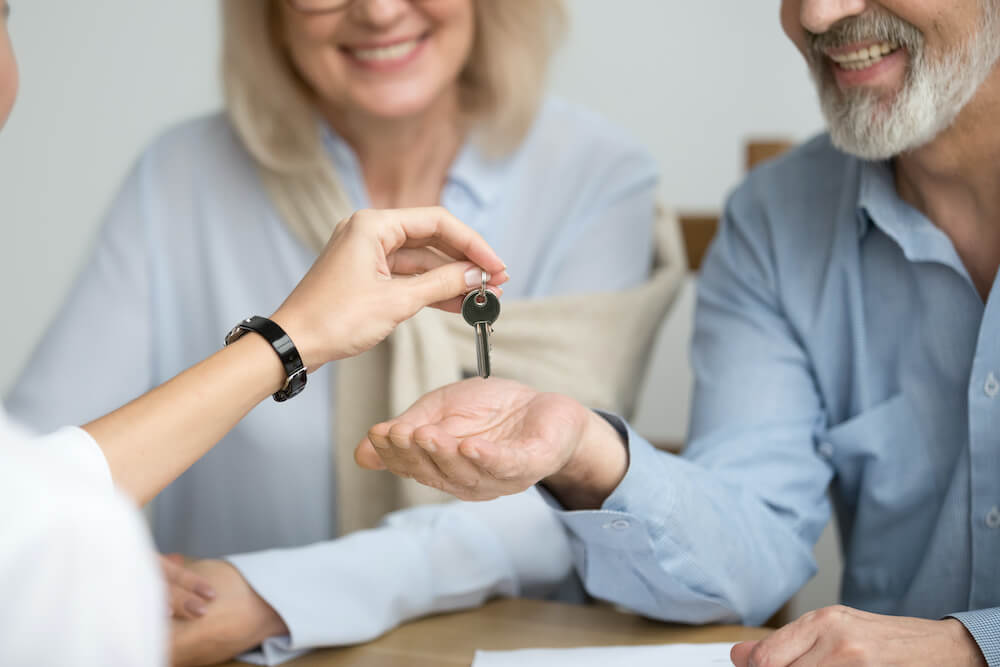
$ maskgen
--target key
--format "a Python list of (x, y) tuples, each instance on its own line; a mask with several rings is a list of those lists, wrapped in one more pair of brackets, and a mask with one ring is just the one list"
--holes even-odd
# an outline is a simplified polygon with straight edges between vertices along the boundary
[(487, 378), (491, 376), (490, 353), (490, 335), (493, 331), (492, 326), (498, 318), (500, 313), (500, 302), (496, 294), (485, 289), (486, 279), (485, 271), (482, 288), (469, 293), (465, 298), (462, 305), (462, 314), (466, 322), (475, 328), (478, 375), (482, 378)]

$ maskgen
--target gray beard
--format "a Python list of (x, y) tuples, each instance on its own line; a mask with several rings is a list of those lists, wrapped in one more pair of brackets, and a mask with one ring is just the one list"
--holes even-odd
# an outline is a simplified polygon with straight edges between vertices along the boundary
[(953, 124), (958, 115), (974, 96), (1000, 59), (1000, 1), (984, 0), (984, 17), (976, 33), (959, 48), (936, 63), (928, 62), (922, 36), (914, 40), (912, 27), (902, 30), (900, 37), (888, 40), (898, 42), (908, 49), (910, 58), (909, 71), (901, 91), (888, 103), (873, 92), (864, 90), (842, 92), (824, 69), (829, 66), (817, 57), (810, 58), (811, 69), (819, 91), (821, 106), (834, 145), (846, 152), (868, 160), (884, 160), (927, 144)]

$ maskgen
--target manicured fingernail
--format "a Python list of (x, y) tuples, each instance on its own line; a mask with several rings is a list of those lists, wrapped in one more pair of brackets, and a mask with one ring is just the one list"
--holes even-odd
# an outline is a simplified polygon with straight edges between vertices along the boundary
[(189, 600), (185, 602), (185, 609), (192, 614), (198, 617), (202, 617), (206, 613), (207, 609), (204, 604), (198, 602), (194, 600)]
[[(471, 268), (465, 274), (465, 278), (466, 286), (471, 287), (476, 287), (481, 286), (483, 275), (482, 269), (478, 268)], [(486, 275), (486, 280), (489, 281), (491, 276), (488, 272)]]
[(211, 600), (215, 599), (216, 593), (213, 588), (206, 584), (198, 584), (195, 588), (196, 593), (202, 597), (206, 599)]
[(416, 440), (417, 444), (425, 451), (430, 453), (434, 453), (438, 450), (435, 445), (432, 441), (426, 441)]
[(478, 452), (475, 448), (469, 447), (463, 447), (462, 452), (466, 457), (475, 460), (479, 460), (480, 456)]

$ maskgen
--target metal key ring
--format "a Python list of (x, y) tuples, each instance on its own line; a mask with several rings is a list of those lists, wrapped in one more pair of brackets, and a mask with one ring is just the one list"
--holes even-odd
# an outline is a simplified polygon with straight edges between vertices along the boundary
[(482, 270), (481, 285), (479, 292), (476, 298), (476, 303), (479, 305), (483, 305), (486, 300), (486, 296), (487, 284), (490, 276), (486, 270)]

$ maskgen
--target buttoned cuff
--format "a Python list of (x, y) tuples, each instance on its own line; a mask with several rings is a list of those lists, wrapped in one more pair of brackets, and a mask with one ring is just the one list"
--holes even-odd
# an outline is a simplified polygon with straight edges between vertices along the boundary
[(950, 617), (960, 621), (964, 625), (978, 645), (984, 656), (989, 667), (1000, 667), (1000, 607), (970, 611), (951, 614)]
[(545, 489), (540, 487), (543, 498), (554, 508), (565, 526), (582, 541), (589, 545), (629, 551), (647, 551), (652, 549), (652, 541), (645, 521), (631, 509), (655, 506), (661, 515), (669, 513), (674, 503), (675, 485), (662, 483), (662, 453), (636, 434), (621, 417), (600, 411), (595, 411), (617, 431), (628, 451), (629, 461), (626, 475), (598, 510), (567, 510)]

